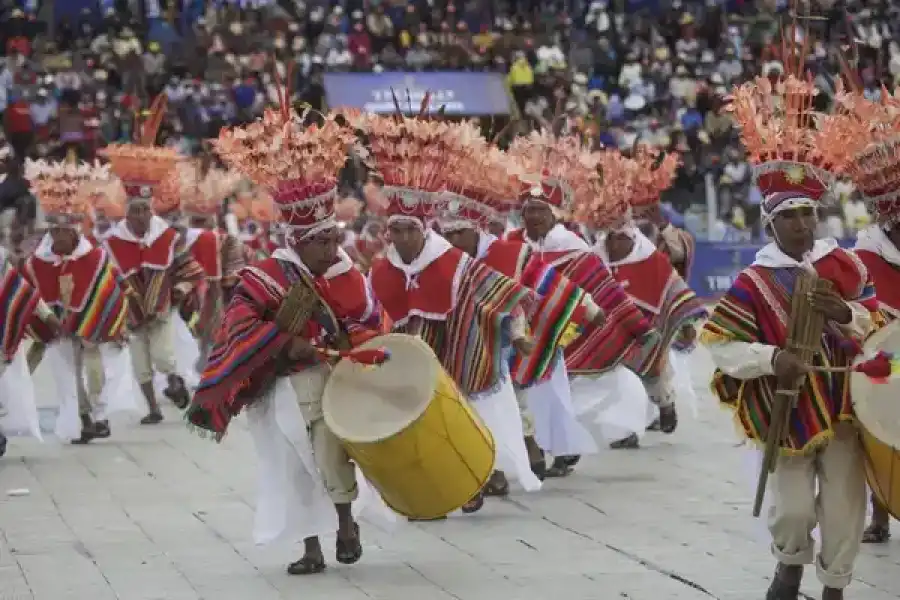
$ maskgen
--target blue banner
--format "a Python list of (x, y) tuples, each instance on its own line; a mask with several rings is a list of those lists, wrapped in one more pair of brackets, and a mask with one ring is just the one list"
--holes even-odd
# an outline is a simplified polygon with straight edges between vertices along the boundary
[[(714, 299), (727, 292), (740, 272), (754, 261), (756, 253), (762, 248), (764, 244), (744, 244), (721, 242), (697, 241), (694, 260), (689, 283), (692, 289), (702, 298)], [(856, 240), (850, 239), (840, 241), (841, 247), (852, 248)]]
[(479, 116), (506, 115), (510, 113), (510, 100), (503, 75), (497, 73), (451, 72), (383, 72), (379, 73), (325, 73), (324, 78), (326, 100), (330, 108), (350, 107), (381, 114), (396, 112), (392, 91), (396, 96), (402, 111), (406, 113), (418, 113), (425, 94), (431, 92), (430, 112), (436, 112), (444, 106), (444, 113), (449, 116)]

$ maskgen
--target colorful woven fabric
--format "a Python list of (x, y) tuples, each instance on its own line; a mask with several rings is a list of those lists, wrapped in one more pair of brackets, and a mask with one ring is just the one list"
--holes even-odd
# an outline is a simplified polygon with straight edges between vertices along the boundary
[(865, 265), (869, 274), (875, 285), (880, 308), (882, 312), (889, 321), (900, 317), (900, 267), (889, 262), (880, 255), (871, 251), (856, 249), (855, 253)]
[[(591, 252), (574, 252), (567, 255), (565, 259), (554, 261), (560, 273), (591, 295), (594, 301), (606, 314), (606, 322), (602, 328), (588, 327), (585, 333), (565, 348), (566, 365), (570, 372), (595, 375), (607, 372), (623, 362), (640, 365), (648, 362), (645, 357), (653, 355), (659, 342), (658, 336), (652, 334), (652, 326), (630, 299), (622, 287), (612, 276), (600, 258)], [(638, 376), (646, 373), (637, 371)], [(637, 342), (643, 339), (643, 344)]]
[(4, 257), (0, 257), (3, 262), (0, 267), (3, 271), (0, 287), (0, 337), (2, 344), (2, 359), (7, 363), (11, 361), (15, 355), (31, 321), (36, 320), (34, 313), (40, 299), (38, 290), (27, 281), (20, 271), (11, 265)]
[[(212, 350), (186, 417), (193, 426), (219, 434), (224, 433), (232, 417), (261, 396), (277, 377), (299, 371), (313, 364), (285, 360), (283, 353), (294, 336), (280, 330), (272, 320), (291, 286), (300, 278), (299, 268), (288, 262), (270, 258), (255, 266), (245, 268), (216, 333)], [(300, 335), (316, 344), (327, 345), (342, 329), (352, 340), (364, 331), (380, 330), (381, 311), (367, 292), (365, 279), (358, 271), (352, 270), (327, 281), (316, 277), (315, 284), (317, 295), (330, 310), (320, 310), (318, 317), (310, 320)]]
[[(792, 294), (799, 268), (783, 268), (775, 269), (751, 266), (740, 274), (732, 287), (719, 302), (707, 322), (701, 335), (701, 341), (714, 347), (715, 343), (731, 341), (772, 345), (781, 348), (786, 346)], [(781, 451), (786, 454), (800, 454), (816, 447), (828, 439), (833, 425), (839, 421), (852, 419), (852, 407), (849, 390), (849, 375), (845, 373), (826, 373), (815, 371), (808, 376), (791, 417), (790, 428)], [(748, 438), (760, 442), (764, 441), (770, 420), (776, 385), (774, 376), (742, 381), (732, 378), (717, 370), (711, 387), (721, 403), (734, 410), (737, 423)], [(818, 274), (834, 283), (837, 290), (845, 300), (858, 302), (874, 313), (878, 310), (872, 283), (864, 279), (865, 270), (856, 258), (843, 251), (836, 251), (814, 264)], [(853, 350), (845, 343), (841, 343), (841, 336), (830, 325), (823, 336), (823, 351), (814, 358), (814, 366), (845, 367), (851, 363)]]
[[(226, 297), (222, 286), (228, 282), (232, 284), (238, 273), (245, 265), (244, 257), (240, 243), (235, 237), (215, 231), (209, 231), (207, 235), (199, 236), (190, 248), (192, 256), (203, 267), (207, 284), (199, 312), (191, 322), (192, 331), (197, 338), (207, 339), (218, 324)], [(210, 253), (214, 254), (213, 259), (207, 259)]]
[[(25, 273), (28, 278), (40, 291), (45, 300), (58, 316), (65, 332), (83, 340), (93, 343), (101, 343), (123, 339), (127, 323), (128, 307), (127, 296), (119, 270), (105, 250), (95, 247), (85, 256), (56, 265), (32, 256), (26, 264)], [(67, 274), (73, 277), (75, 288), (72, 295), (77, 301), (70, 306), (65, 306), (60, 297), (59, 290), (59, 279)], [(41, 341), (50, 341), (46, 336), (39, 325), (35, 328)]]
[(129, 304), (130, 314), (129, 322), (131, 327), (136, 327), (144, 324), (147, 320), (159, 315), (167, 314), (172, 308), (172, 293), (176, 285), (183, 283), (189, 283), (198, 287), (204, 280), (204, 273), (202, 267), (187, 253), (178, 253), (168, 270), (160, 270), (145, 268), (135, 273), (125, 280), (128, 287), (131, 300)]
[(551, 375), (562, 339), (577, 318), (585, 293), (582, 289), (560, 274), (558, 270), (541, 260), (527, 245), (522, 243), (497, 240), (491, 244), (482, 260), (490, 267), (536, 292), (539, 299), (534, 312), (528, 316), (536, 350), (526, 357), (516, 352), (511, 364), (510, 371), (514, 383), (524, 387), (548, 379)]
[(497, 385), (503, 373), (503, 348), (509, 344), (509, 322), (515, 309), (520, 308), (527, 314), (532, 313), (538, 300), (535, 293), (492, 269), (485, 264), (466, 256), (460, 275), (456, 307), (444, 321), (425, 320), (420, 331), (422, 336), (435, 352), (444, 368), (465, 395), (472, 396), (489, 391)]
[(656, 250), (644, 261), (613, 267), (611, 272), (627, 291), (633, 301), (660, 334), (660, 343), (656, 345), (651, 353), (631, 356), (627, 365), (636, 372), (644, 373), (651, 378), (658, 377), (665, 366), (670, 346), (677, 350), (689, 350), (691, 346), (680, 341), (679, 335), (683, 327), (706, 317), (708, 312), (705, 305), (688, 286), (664, 254)]

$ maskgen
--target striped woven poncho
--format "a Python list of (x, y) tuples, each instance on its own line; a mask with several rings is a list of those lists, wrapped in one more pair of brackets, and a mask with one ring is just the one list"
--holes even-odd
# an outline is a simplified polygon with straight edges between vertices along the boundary
[(610, 267), (612, 274), (661, 335), (661, 342), (654, 347), (654, 351), (642, 357), (643, 362), (634, 366), (637, 372), (646, 373), (651, 377), (658, 377), (661, 373), (671, 345), (678, 350), (688, 350), (689, 346), (679, 340), (679, 334), (684, 326), (705, 318), (707, 314), (706, 306), (688, 286), (670, 262), (669, 257), (658, 251), (654, 251), (644, 260)]
[(443, 241), (447, 249), (418, 274), (415, 281), (407, 281), (404, 273), (385, 258), (378, 258), (373, 262), (370, 278), (375, 295), (382, 303), (396, 330), (420, 335), (434, 351), (443, 367), (464, 394), (470, 397), (489, 392), (496, 387), (504, 373), (504, 348), (511, 343), (509, 328), (514, 312), (521, 309), (525, 314), (533, 313), (538, 298), (535, 293)]
[[(274, 317), (291, 287), (300, 277), (300, 267), (290, 261), (272, 257), (244, 269), (215, 336), (212, 350), (186, 417), (191, 424), (201, 429), (220, 434), (224, 433), (231, 419), (247, 406), (259, 399), (277, 377), (300, 371), (315, 364), (284, 360), (283, 352), (295, 336), (277, 327)], [(343, 331), (352, 341), (379, 332), (381, 327), (381, 309), (368, 292), (365, 279), (359, 271), (351, 266), (344, 270), (312, 279), (319, 299), (329, 310), (320, 305), (299, 335), (317, 345), (328, 347)]]
[(583, 319), (581, 306), (586, 293), (559, 273), (555, 268), (539, 259), (535, 253), (524, 243), (492, 239), (480, 260), (495, 270), (536, 292), (539, 299), (534, 313), (528, 315), (536, 350), (526, 357), (516, 353), (512, 361), (510, 370), (514, 383), (524, 387), (546, 380), (551, 376), (560, 345), (570, 326)]
[[(652, 362), (647, 358), (654, 354), (659, 343), (659, 334), (653, 330), (651, 325), (610, 272), (600, 257), (593, 253), (584, 241), (559, 224), (553, 229), (563, 232), (573, 243), (559, 248), (536, 250), (536, 255), (547, 264), (551, 265), (562, 275), (590, 295), (597, 306), (605, 312), (606, 320), (602, 327), (587, 325), (583, 333), (564, 349), (567, 370), (573, 374), (596, 376), (612, 370), (623, 363), (641, 376), (645, 376)], [(529, 243), (524, 230), (516, 230), (507, 234), (507, 240)]]
[(35, 310), (41, 300), (38, 290), (27, 281), (20, 271), (9, 262), (4, 251), (0, 248), (0, 306), (2, 310), (0, 314), (0, 343), (2, 343), (2, 360), (7, 363), (12, 361), (25, 334), (29, 325), (36, 320)]
[[(799, 267), (772, 268), (754, 265), (741, 272), (734, 284), (716, 306), (701, 334), (701, 342), (710, 346), (714, 353), (716, 344), (732, 342), (756, 343), (781, 348), (786, 347), (792, 295)], [(784, 454), (803, 453), (827, 440), (831, 434), (832, 426), (839, 421), (852, 419), (848, 373), (827, 373), (815, 371), (810, 374), (801, 390), (790, 423), (790, 429), (782, 448)], [(738, 426), (749, 439), (762, 443), (768, 429), (776, 388), (776, 380), (772, 376), (738, 381), (717, 369), (711, 389), (722, 404), (734, 410)], [(836, 289), (845, 300), (859, 303), (874, 314), (878, 309), (874, 288), (860, 259), (839, 248), (814, 263), (818, 275), (834, 283)], [(823, 351), (814, 358), (815, 366), (848, 366), (861, 340), (847, 341), (835, 324), (829, 324), (823, 336)]]
[[(124, 339), (127, 322), (128, 301), (121, 275), (108, 253), (102, 248), (94, 247), (76, 259), (53, 263), (36, 256), (30, 257), (26, 263), (24, 273), (31, 283), (37, 287), (42, 297), (61, 320), (64, 332), (86, 341), (96, 344)], [(53, 334), (41, 323), (37, 323), (33, 329), (34, 336), (43, 342), (50, 342)], [(63, 299), (59, 282), (66, 277), (72, 281), (71, 298)]]

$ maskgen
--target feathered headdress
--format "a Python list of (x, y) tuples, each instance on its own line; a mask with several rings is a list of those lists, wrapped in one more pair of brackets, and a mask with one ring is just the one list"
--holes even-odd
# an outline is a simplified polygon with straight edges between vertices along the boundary
[(591, 156), (591, 149), (579, 136), (556, 136), (546, 130), (514, 139), (507, 153), (516, 164), (520, 182), (519, 202), (540, 201), (548, 205), (561, 217), (566, 217), (576, 203), (587, 206), (599, 190), (599, 176)]
[(384, 116), (362, 113), (353, 116), (350, 122), (353, 126), (366, 132), (369, 142), (368, 149), (372, 167), (383, 184), (382, 193), (385, 205), (372, 207), (387, 216), (389, 220), (408, 219), (422, 224), (440, 213), (440, 200), (437, 194), (444, 186), (449, 138), (454, 135), (462, 135), (470, 130), (447, 123), (403, 116)]
[(571, 214), (575, 221), (584, 224), (597, 231), (602, 231), (619, 228), (631, 221), (632, 211), (629, 199), (633, 197), (635, 186), (639, 178), (641, 166), (639, 162), (626, 157), (616, 150), (609, 149), (593, 153), (591, 157), (595, 171), (598, 177), (595, 193), (591, 195), (583, 194), (573, 202)]
[(661, 194), (672, 185), (680, 162), (679, 156), (675, 153), (655, 152), (648, 147), (640, 144), (635, 150), (633, 160), (636, 167), (632, 170), (633, 178), (631, 185), (629, 202), (633, 210), (634, 217), (638, 217), (645, 213), (659, 203)]
[(878, 102), (868, 101), (859, 91), (847, 92), (839, 85), (835, 100), (852, 134), (845, 145), (853, 154), (853, 158), (846, 166), (845, 173), (853, 182), (864, 198), (868, 209), (878, 224), (888, 228), (900, 223), (900, 92), (896, 91), (892, 94), (884, 87)]
[(90, 216), (91, 206), (88, 197), (81, 192), (82, 187), (89, 182), (109, 180), (109, 169), (106, 165), (84, 163), (35, 161), (26, 160), (24, 173), (32, 187), (48, 222), (56, 226), (78, 227)]
[(443, 232), (469, 228), (486, 229), (492, 224), (505, 224), (509, 209), (519, 194), (519, 181), (515, 175), (513, 162), (499, 149), (486, 140), (474, 124), (466, 123), (458, 125), (460, 134), (450, 137), (445, 174), (444, 188), (439, 194), (441, 210), (440, 223)]
[(88, 181), (81, 186), (78, 193), (86, 199), (90, 208), (92, 222), (102, 219), (113, 221), (125, 218), (126, 194), (121, 182), (116, 177), (107, 180), (99, 179)]
[(174, 168), (159, 185), (152, 199), (151, 205), (154, 213), (171, 221), (182, 217), (182, 206), (194, 204), (197, 193), (198, 178), (196, 166), (192, 161), (182, 160), (177, 163)]
[(183, 211), (191, 215), (211, 217), (218, 214), (222, 205), (226, 199), (234, 194), (241, 182), (242, 178), (236, 171), (213, 168), (200, 178), (196, 186), (196, 193), (193, 197), (191, 202), (183, 203)]
[(768, 223), (778, 211), (805, 206), (815, 206), (836, 180), (836, 174), (841, 173), (852, 154), (846, 138), (847, 131), (839, 117), (825, 115), (813, 109), (814, 98), (818, 93), (810, 73), (804, 71), (804, 62), (808, 52), (808, 36), (804, 36), (802, 44), (797, 45), (796, 22), (783, 36), (782, 55), (786, 57), (783, 80), (774, 85), (768, 78), (758, 77), (733, 90), (728, 108), (739, 126), (742, 140), (749, 153), (754, 179), (763, 194), (763, 220)]
[(355, 140), (354, 132), (330, 119), (325, 119), (324, 124), (305, 126), (303, 122), (306, 115), (298, 115), (290, 105), (290, 94), (279, 85), (280, 103), (279, 110), (266, 110), (262, 118), (246, 126), (222, 130), (213, 147), (226, 165), (268, 190), (277, 206), (281, 221), (293, 231), (295, 236), (304, 238), (338, 226), (334, 214), (334, 195), (339, 171), (346, 162), (348, 150)]
[(110, 144), (99, 152), (109, 160), (112, 172), (122, 181), (129, 201), (150, 201), (158, 185), (168, 177), (180, 158), (176, 149), (156, 146), (155, 142), (164, 116), (167, 104), (167, 96), (162, 92), (154, 101), (149, 111), (149, 117), (139, 128), (140, 132), (136, 143), (120, 144)]

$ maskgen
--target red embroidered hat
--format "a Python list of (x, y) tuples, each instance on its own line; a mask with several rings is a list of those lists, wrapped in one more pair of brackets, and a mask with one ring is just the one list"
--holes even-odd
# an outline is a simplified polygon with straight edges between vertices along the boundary
[(890, 228), (900, 223), (900, 136), (869, 147), (855, 158), (852, 178), (858, 189), (864, 196), (868, 209), (879, 225)]
[(849, 129), (849, 134), (845, 136), (842, 145), (847, 151), (856, 151), (846, 167), (845, 172), (865, 199), (868, 208), (877, 223), (884, 227), (892, 227), (900, 222), (900, 95), (882, 88), (879, 102), (871, 102), (863, 96), (861, 90), (846, 92), (839, 86), (836, 96), (836, 101), (844, 117), (845, 129)]

